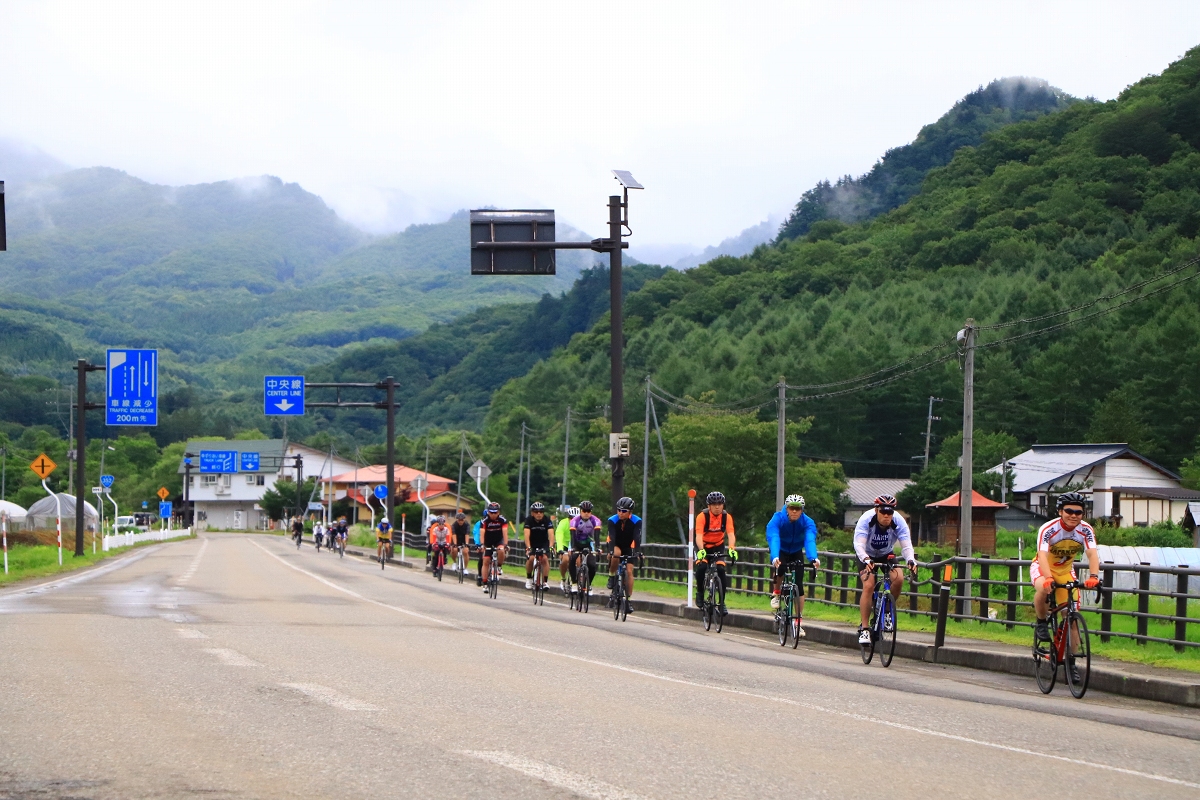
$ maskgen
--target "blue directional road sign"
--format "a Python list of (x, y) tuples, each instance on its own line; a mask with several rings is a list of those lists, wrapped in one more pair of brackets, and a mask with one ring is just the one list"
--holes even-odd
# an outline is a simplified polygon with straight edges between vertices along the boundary
[(147, 509), (148, 507), (148, 502), (143, 500), (141, 505), (143, 509)]
[(106, 368), (106, 425), (157, 426), (158, 394), (157, 369), (157, 349), (124, 350), (109, 349), (107, 353)]
[(159, 505), (159, 516), (163, 519), (167, 519), (171, 517), (173, 504), (169, 501), (162, 501)]
[(373, 491), (374, 495), (379, 499), (383, 499), (387, 497), (388, 492), (387, 485), (381, 484), (375, 487)]
[(260, 468), (260, 453), (256, 452), (241, 452), (241, 471), (246, 472), (257, 472)]
[(238, 472), (237, 465), (238, 450), (200, 450), (200, 473), (207, 473), (231, 474)]
[(100, 478), (101, 485), (105, 488), (111, 488), (114, 482), (114, 476), (110, 475), (101, 475)]
[(265, 376), (264, 381), (264, 414), (269, 415), (283, 415), (287, 416), (304, 414), (304, 390), (305, 380), (303, 376)]

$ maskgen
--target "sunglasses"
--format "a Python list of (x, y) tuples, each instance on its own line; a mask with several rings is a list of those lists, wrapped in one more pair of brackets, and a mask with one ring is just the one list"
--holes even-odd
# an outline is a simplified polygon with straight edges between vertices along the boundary
[(891, 515), (894, 513), (894, 509), (889, 507), (881, 507), (877, 509), (877, 514), (887, 515)]
[(804, 507), (799, 505), (790, 505), (786, 507), (789, 510), (803, 510)]
[(1083, 509), (1077, 509), (1063, 508), (1062, 513), (1072, 516), (1081, 516), (1085, 513)]

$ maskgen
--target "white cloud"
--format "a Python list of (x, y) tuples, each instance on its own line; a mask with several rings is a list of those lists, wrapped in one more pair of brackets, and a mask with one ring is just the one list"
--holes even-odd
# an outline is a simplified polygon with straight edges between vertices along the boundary
[(886, 148), (904, 143), (966, 93), (1000, 76), (1039, 76), (1073, 94), (1112, 98), (1127, 84), (1161, 69), (1195, 43), (1200, 6), (1193, 2), (1131, 3), (877, 3), (555, 2), (303, 3), (289, 2), (5, 3), (5, 69), (0, 72), (0, 134), (30, 142), (73, 165), (111, 165), (152, 181), (175, 184), (271, 173), (322, 195), (343, 214), (372, 230), (439, 218), (459, 208), (482, 205), (555, 207), (561, 218), (595, 233), (602, 230), (612, 167), (630, 169), (648, 188), (634, 197), (635, 231), (644, 243), (712, 244), (787, 208), (818, 179), (865, 171)]

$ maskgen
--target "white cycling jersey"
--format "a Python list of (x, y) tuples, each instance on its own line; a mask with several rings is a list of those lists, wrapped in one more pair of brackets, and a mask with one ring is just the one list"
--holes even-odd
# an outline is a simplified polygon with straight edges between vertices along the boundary
[(900, 543), (904, 562), (915, 561), (915, 555), (908, 526), (903, 517), (898, 513), (894, 515), (892, 525), (886, 528), (880, 526), (876, 517), (876, 513), (873, 509), (865, 512), (856, 524), (853, 542), (855, 551), (860, 561), (878, 561), (893, 553), (896, 543)]

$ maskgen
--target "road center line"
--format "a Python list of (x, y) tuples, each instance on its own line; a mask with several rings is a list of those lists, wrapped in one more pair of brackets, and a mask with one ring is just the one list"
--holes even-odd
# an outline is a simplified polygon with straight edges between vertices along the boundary
[(280, 686), (297, 691), (309, 697), (339, 709), (351, 711), (382, 711), (380, 707), (354, 698), (329, 687), (315, 684), (299, 683), (284, 683)]
[(1143, 772), (1103, 763), (1079, 759), (968, 737), (804, 702), (780, 696), (759, 694), (712, 684), (696, 682), (613, 663), (601, 661), (533, 646), (462, 626), (458, 624), (369, 598), (291, 563), (256, 542), (251, 543), (284, 565), (319, 582), (364, 602), (513, 647), (674, 684), (724, 693), (768, 702), (773, 704), (782, 703), (821, 713), (953, 741), (1133, 776), (1191, 788), (1200, 789), (1200, 784), (1156, 774)]
[(225, 664), (230, 666), (245, 667), (261, 667), (263, 665), (233, 650), (225, 648), (206, 648), (205, 651), (217, 657)]
[(524, 758), (517, 755), (501, 751), (467, 751), (459, 751), (466, 755), (519, 772), (579, 796), (599, 800), (640, 800), (640, 796), (603, 782), (588, 777), (584, 775), (567, 771), (547, 763)]

